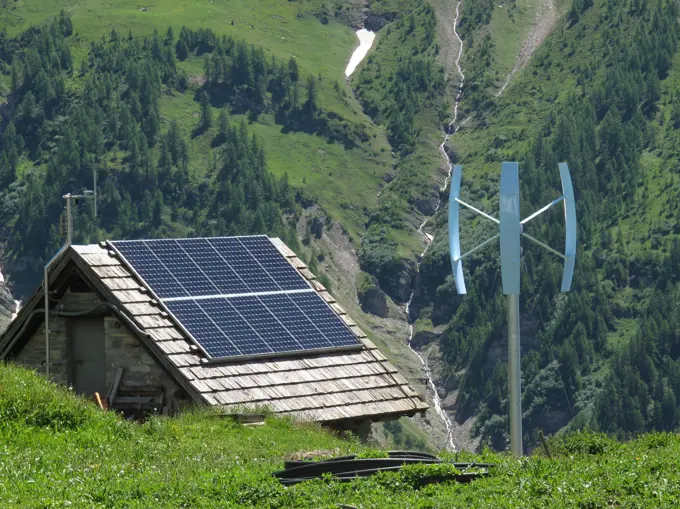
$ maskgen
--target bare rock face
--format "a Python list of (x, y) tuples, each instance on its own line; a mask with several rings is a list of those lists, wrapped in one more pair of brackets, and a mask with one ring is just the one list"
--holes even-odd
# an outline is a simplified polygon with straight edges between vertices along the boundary
[(386, 295), (378, 287), (372, 287), (363, 292), (363, 294), (360, 299), (361, 307), (364, 312), (385, 318), (388, 316), (388, 309)]
[(395, 274), (393, 274), (391, 284), (385, 289), (381, 281), (381, 285), (386, 291), (386, 292), (394, 301), (404, 303), (408, 301), (411, 294), (413, 278), (414, 278), (417, 272), (417, 263), (411, 259), (404, 258), (399, 261), (398, 267)]
[(426, 193), (428, 194), (413, 199), (413, 204), (419, 212), (425, 216), (431, 216), (435, 214), (437, 209), (437, 205), (439, 202), (439, 198), (438, 193), (436, 189), (432, 189), (431, 192)]
[(14, 300), (11, 293), (4, 283), (0, 282), (0, 332), (4, 331), (10, 323), (15, 306)]
[(374, 276), (361, 272), (357, 278), (357, 294), (361, 307), (364, 312), (385, 318), (388, 316), (389, 312), (386, 295), (379, 287), (377, 279)]
[(412, 339), (410, 344), (413, 348), (420, 349), (433, 342), (438, 340), (440, 334), (431, 331), (420, 330), (422, 331), (415, 331)]
[(375, 32), (377, 32), (382, 28), (389, 23), (395, 19), (395, 13), (391, 12), (383, 12), (379, 13), (377, 12), (369, 11), (364, 22), (364, 27), (368, 30)]

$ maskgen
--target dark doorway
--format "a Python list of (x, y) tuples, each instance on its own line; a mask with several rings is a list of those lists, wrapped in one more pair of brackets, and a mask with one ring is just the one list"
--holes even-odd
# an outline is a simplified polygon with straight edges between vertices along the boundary
[(70, 320), (69, 327), (72, 342), (73, 362), (73, 381), (76, 392), (82, 394), (91, 395), (97, 392), (103, 397), (106, 393), (106, 370), (104, 336), (104, 321), (102, 317), (83, 317)]

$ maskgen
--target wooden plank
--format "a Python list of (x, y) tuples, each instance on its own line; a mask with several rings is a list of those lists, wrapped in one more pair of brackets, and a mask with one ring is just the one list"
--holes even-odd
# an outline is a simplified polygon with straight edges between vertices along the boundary
[(358, 325), (352, 319), (349, 315), (340, 315), (340, 317), (346, 325), (350, 326), (350, 327)]
[(138, 290), (116, 290), (112, 292), (115, 298), (119, 300), (122, 303), (147, 302), (148, 303), (151, 299), (150, 295), (143, 293)]
[(196, 379), (191, 381), (192, 386), (198, 391), (202, 393), (212, 392), (211, 388), (205, 382), (201, 380)]
[(112, 407), (114, 404), (117, 393), (121, 380), (123, 373), (123, 368), (118, 368), (112, 385), (107, 396), (109, 406)]
[(296, 255), (281, 239), (277, 238), (269, 238), (272, 243), (283, 256), (287, 258), (291, 257), (295, 257)]
[(147, 404), (153, 401), (153, 397), (143, 396), (122, 396), (117, 399), (118, 404)]
[(221, 391), (225, 389), (225, 388), (220, 382), (219, 384), (219, 379), (215, 378), (207, 378), (203, 380), (202, 380), (204, 384), (208, 386), (213, 391)]
[(289, 261), (295, 268), (300, 269), (305, 269), (308, 267), (307, 266), (304, 261), (303, 261), (296, 256), (288, 259)]
[(337, 303), (331, 303), (330, 305), (335, 312), (339, 315), (343, 315), (347, 314), (345, 310), (342, 306)]
[(181, 332), (174, 327), (168, 327), (164, 328), (159, 328), (151, 329), (148, 331), (152, 338), (158, 342), (162, 341), (175, 340), (180, 340), (184, 338)]
[(306, 269), (300, 269), (299, 272), (307, 279), (311, 281), (316, 279), (316, 277), (312, 272), (305, 268)]
[(384, 355), (380, 350), (375, 350), (370, 353), (373, 357), (374, 358), (379, 361), (386, 361), (387, 359)]
[(130, 312), (130, 314), (136, 317), (144, 315), (161, 315), (161, 310), (157, 307), (153, 306), (147, 302), (143, 302), (139, 303), (124, 303), (123, 307)]
[(350, 326), (349, 330), (351, 330), (354, 335), (360, 339), (366, 338), (366, 334), (360, 329), (358, 325), (352, 325), (354, 326)]
[(336, 302), (335, 298), (328, 292), (326, 291), (320, 291), (319, 294), (326, 302), (330, 304), (331, 303)]
[(141, 328), (146, 329), (154, 328), (159, 327), (170, 327), (174, 325), (171, 321), (158, 315), (143, 315), (135, 317), (135, 319), (139, 324)]
[(359, 339), (364, 345), (368, 350), (373, 350), (377, 349), (377, 346), (370, 340), (366, 337), (360, 337)]
[(89, 265), (93, 267), (98, 266), (112, 266), (121, 265), (121, 263), (118, 259), (111, 257), (104, 251), (101, 253), (90, 253), (80, 254), (81, 258)]
[[(225, 387), (245, 389), (272, 386), (292, 386), (297, 387), (303, 385), (349, 379), (359, 379), (367, 376), (372, 380), (377, 380), (377, 377), (383, 377), (385, 381), (375, 384), (382, 385), (395, 385), (394, 381), (387, 370), (378, 363), (363, 363), (365, 364), (338, 366), (331, 366), (320, 368), (313, 368), (296, 371), (270, 373), (265, 376), (261, 375), (244, 375), (228, 377), (217, 377)], [(193, 373), (197, 378), (204, 379), (211, 378), (203, 367), (192, 368)]]
[(96, 266), (91, 268), (100, 279), (107, 278), (129, 277), (130, 273), (126, 269), (119, 265), (117, 266)]
[(184, 367), (180, 367), (182, 368), (179, 368), (179, 371), (188, 381), (193, 383), (193, 382), (196, 378), (191, 368)]
[(167, 341), (157, 342), (158, 347), (166, 354), (187, 353), (191, 353), (190, 345), (188, 345), (186, 341), (182, 340), (177, 340), (175, 341)]
[(138, 289), (140, 285), (134, 278), (130, 277), (116, 277), (112, 278), (105, 278), (101, 281), (111, 290), (129, 290)]
[(315, 280), (311, 280), (310, 282), (315, 289), (319, 292), (325, 291), (327, 290), (324, 285), (322, 285), (319, 281)]
[(167, 356), (168, 360), (173, 364), (178, 367), (191, 367), (196, 366), (200, 363), (200, 359), (194, 355), (188, 354), (173, 354)]

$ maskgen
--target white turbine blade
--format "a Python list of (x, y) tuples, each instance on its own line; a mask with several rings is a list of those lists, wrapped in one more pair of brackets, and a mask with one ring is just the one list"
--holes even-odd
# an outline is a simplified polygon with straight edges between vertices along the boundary
[(459, 203), (460, 189), (462, 173), (462, 166), (455, 165), (453, 169), (450, 186), (449, 211), (448, 225), (449, 233), (450, 254), (452, 266), (457, 292), (460, 295), (466, 294), (460, 250)]
[(565, 222), (565, 259), (563, 277), (560, 291), (565, 292), (570, 290), (574, 272), (577, 241), (577, 229), (576, 220), (575, 199), (571, 177), (567, 163), (559, 163), (559, 167), (564, 198)]

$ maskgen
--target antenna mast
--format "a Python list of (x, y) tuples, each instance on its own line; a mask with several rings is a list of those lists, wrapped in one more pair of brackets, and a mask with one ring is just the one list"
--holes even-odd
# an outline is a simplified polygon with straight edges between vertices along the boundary
[[(562, 186), (562, 195), (526, 218), (520, 221), (520, 206), (518, 162), (504, 162), (501, 166), (500, 195), (500, 220), (462, 201), (460, 197), (462, 166), (454, 166), (450, 190), (449, 213), (449, 234), (451, 261), (458, 295), (466, 294), (462, 265), (463, 259), (499, 238), (500, 242), (503, 293), (507, 295), (508, 311), (508, 366), (511, 450), (516, 457), (523, 455), (522, 434), (521, 387), (520, 343), (520, 317), (519, 308), (520, 280), (521, 236), (565, 260), (561, 289), (565, 293), (570, 289), (574, 271), (576, 248), (576, 224), (575, 201), (572, 183), (567, 163), (559, 163), (559, 168)], [(559, 203), (564, 203), (565, 231), (565, 253), (563, 254), (523, 231), (524, 225)], [(462, 255), (460, 251), (460, 206), (464, 206), (479, 215), (499, 225), (500, 232)]]
[(94, 199), (94, 212), (96, 218), (97, 212), (97, 190), (96, 182), (97, 174), (95, 168), (94, 173), (94, 190), (84, 190), (82, 195), (74, 195), (68, 193), (62, 197), (66, 200), (66, 222), (65, 226), (66, 234), (66, 242), (59, 250), (44, 266), (44, 323), (45, 345), (45, 375), (49, 379), (51, 362), (50, 353), (49, 303), (49, 270), (53, 262), (67, 249), (71, 246), (72, 242), (73, 227), (72, 214), (72, 207), (71, 200), (75, 200), (76, 205), (79, 199)]

